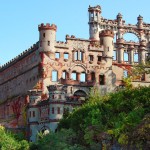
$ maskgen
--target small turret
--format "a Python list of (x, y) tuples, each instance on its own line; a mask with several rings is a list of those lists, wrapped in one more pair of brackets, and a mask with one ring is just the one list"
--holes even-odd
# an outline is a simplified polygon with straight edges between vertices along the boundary
[(118, 25), (120, 28), (123, 24), (122, 16), (121, 13), (118, 13), (117, 18)]
[(99, 24), (101, 20), (101, 7), (98, 5), (94, 7), (89, 6), (88, 10), (89, 14), (89, 29), (90, 39), (96, 41), (100, 40), (99, 39)]
[(140, 14), (137, 19), (138, 21), (137, 25), (139, 29), (142, 29), (143, 27), (143, 18)]
[(52, 52), (54, 51), (54, 47), (56, 39), (56, 34), (57, 26), (55, 24), (51, 24), (51, 25), (47, 23), (45, 26), (42, 22), (42, 24), (38, 26), (39, 34), (39, 39), (40, 47), (41, 51), (48, 52)]

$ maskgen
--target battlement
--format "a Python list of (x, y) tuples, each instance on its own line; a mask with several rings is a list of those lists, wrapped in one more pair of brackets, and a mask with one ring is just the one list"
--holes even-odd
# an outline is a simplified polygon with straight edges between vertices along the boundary
[(28, 49), (24, 51), (20, 54), (14, 58), (12, 59), (11, 60), (0, 67), (0, 71), (2, 71), (12, 65), (20, 59), (21, 59), (30, 53), (37, 49), (38, 49), (38, 47), (39, 43), (37, 42), (38, 43), (34, 44)]
[(99, 35), (99, 37), (104, 37), (108, 36), (114, 38), (114, 32), (110, 30), (103, 30)]
[(56, 31), (57, 30), (57, 26), (55, 24), (51, 24), (51, 26), (48, 22), (45, 26), (43, 23), (39, 25), (38, 28), (39, 31), (44, 30), (52, 30)]
[(101, 7), (98, 5), (94, 7), (92, 7), (89, 5), (88, 11), (91, 12), (95, 11), (100, 12), (101, 12)]

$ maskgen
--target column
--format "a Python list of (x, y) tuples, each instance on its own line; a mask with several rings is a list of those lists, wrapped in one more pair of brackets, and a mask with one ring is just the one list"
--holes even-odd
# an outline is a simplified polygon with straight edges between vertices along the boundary
[(80, 81), (80, 73), (77, 73), (77, 80)]
[(118, 63), (122, 63), (124, 60), (124, 49), (122, 45), (120, 47), (119, 45), (118, 54)]

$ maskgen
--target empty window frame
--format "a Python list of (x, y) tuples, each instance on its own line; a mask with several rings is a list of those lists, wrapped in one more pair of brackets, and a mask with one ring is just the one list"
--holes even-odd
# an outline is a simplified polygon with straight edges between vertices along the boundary
[(126, 78), (128, 77), (128, 71), (127, 70), (123, 70), (123, 77)]
[(62, 74), (62, 78), (65, 79), (66, 79), (66, 71), (63, 71)]
[(129, 61), (129, 53), (126, 51), (124, 51), (124, 61), (127, 61), (125, 62)]
[(103, 75), (99, 75), (99, 83), (100, 85), (104, 85), (105, 83), (105, 76)]
[(48, 41), (48, 46), (50, 46), (50, 41)]
[(138, 62), (138, 57), (139, 57), (138, 53), (134, 53), (134, 62)]
[(71, 76), (72, 80), (77, 80), (77, 73), (76, 72), (72, 72)]
[(81, 73), (80, 76), (80, 80), (81, 82), (85, 82), (86, 78), (86, 74), (85, 73)]
[(55, 70), (53, 70), (52, 73), (52, 80), (53, 82), (57, 82), (58, 80), (58, 72)]
[(64, 59), (69, 59), (69, 54), (68, 53), (64, 53)]
[(58, 58), (59, 60), (60, 56), (60, 52), (55, 52), (55, 58)]
[(113, 60), (117, 60), (117, 51), (115, 50), (113, 50)]

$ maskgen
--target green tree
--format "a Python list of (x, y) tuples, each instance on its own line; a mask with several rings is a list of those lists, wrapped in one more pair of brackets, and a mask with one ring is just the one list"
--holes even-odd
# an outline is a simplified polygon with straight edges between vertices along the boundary
[(20, 141), (16, 139), (16, 135), (12, 133), (11, 132), (6, 130), (3, 126), (0, 126), (0, 149), (3, 150), (9, 150), (7, 149), (12, 150), (29, 150), (29, 144), (26, 140), (22, 140)]

